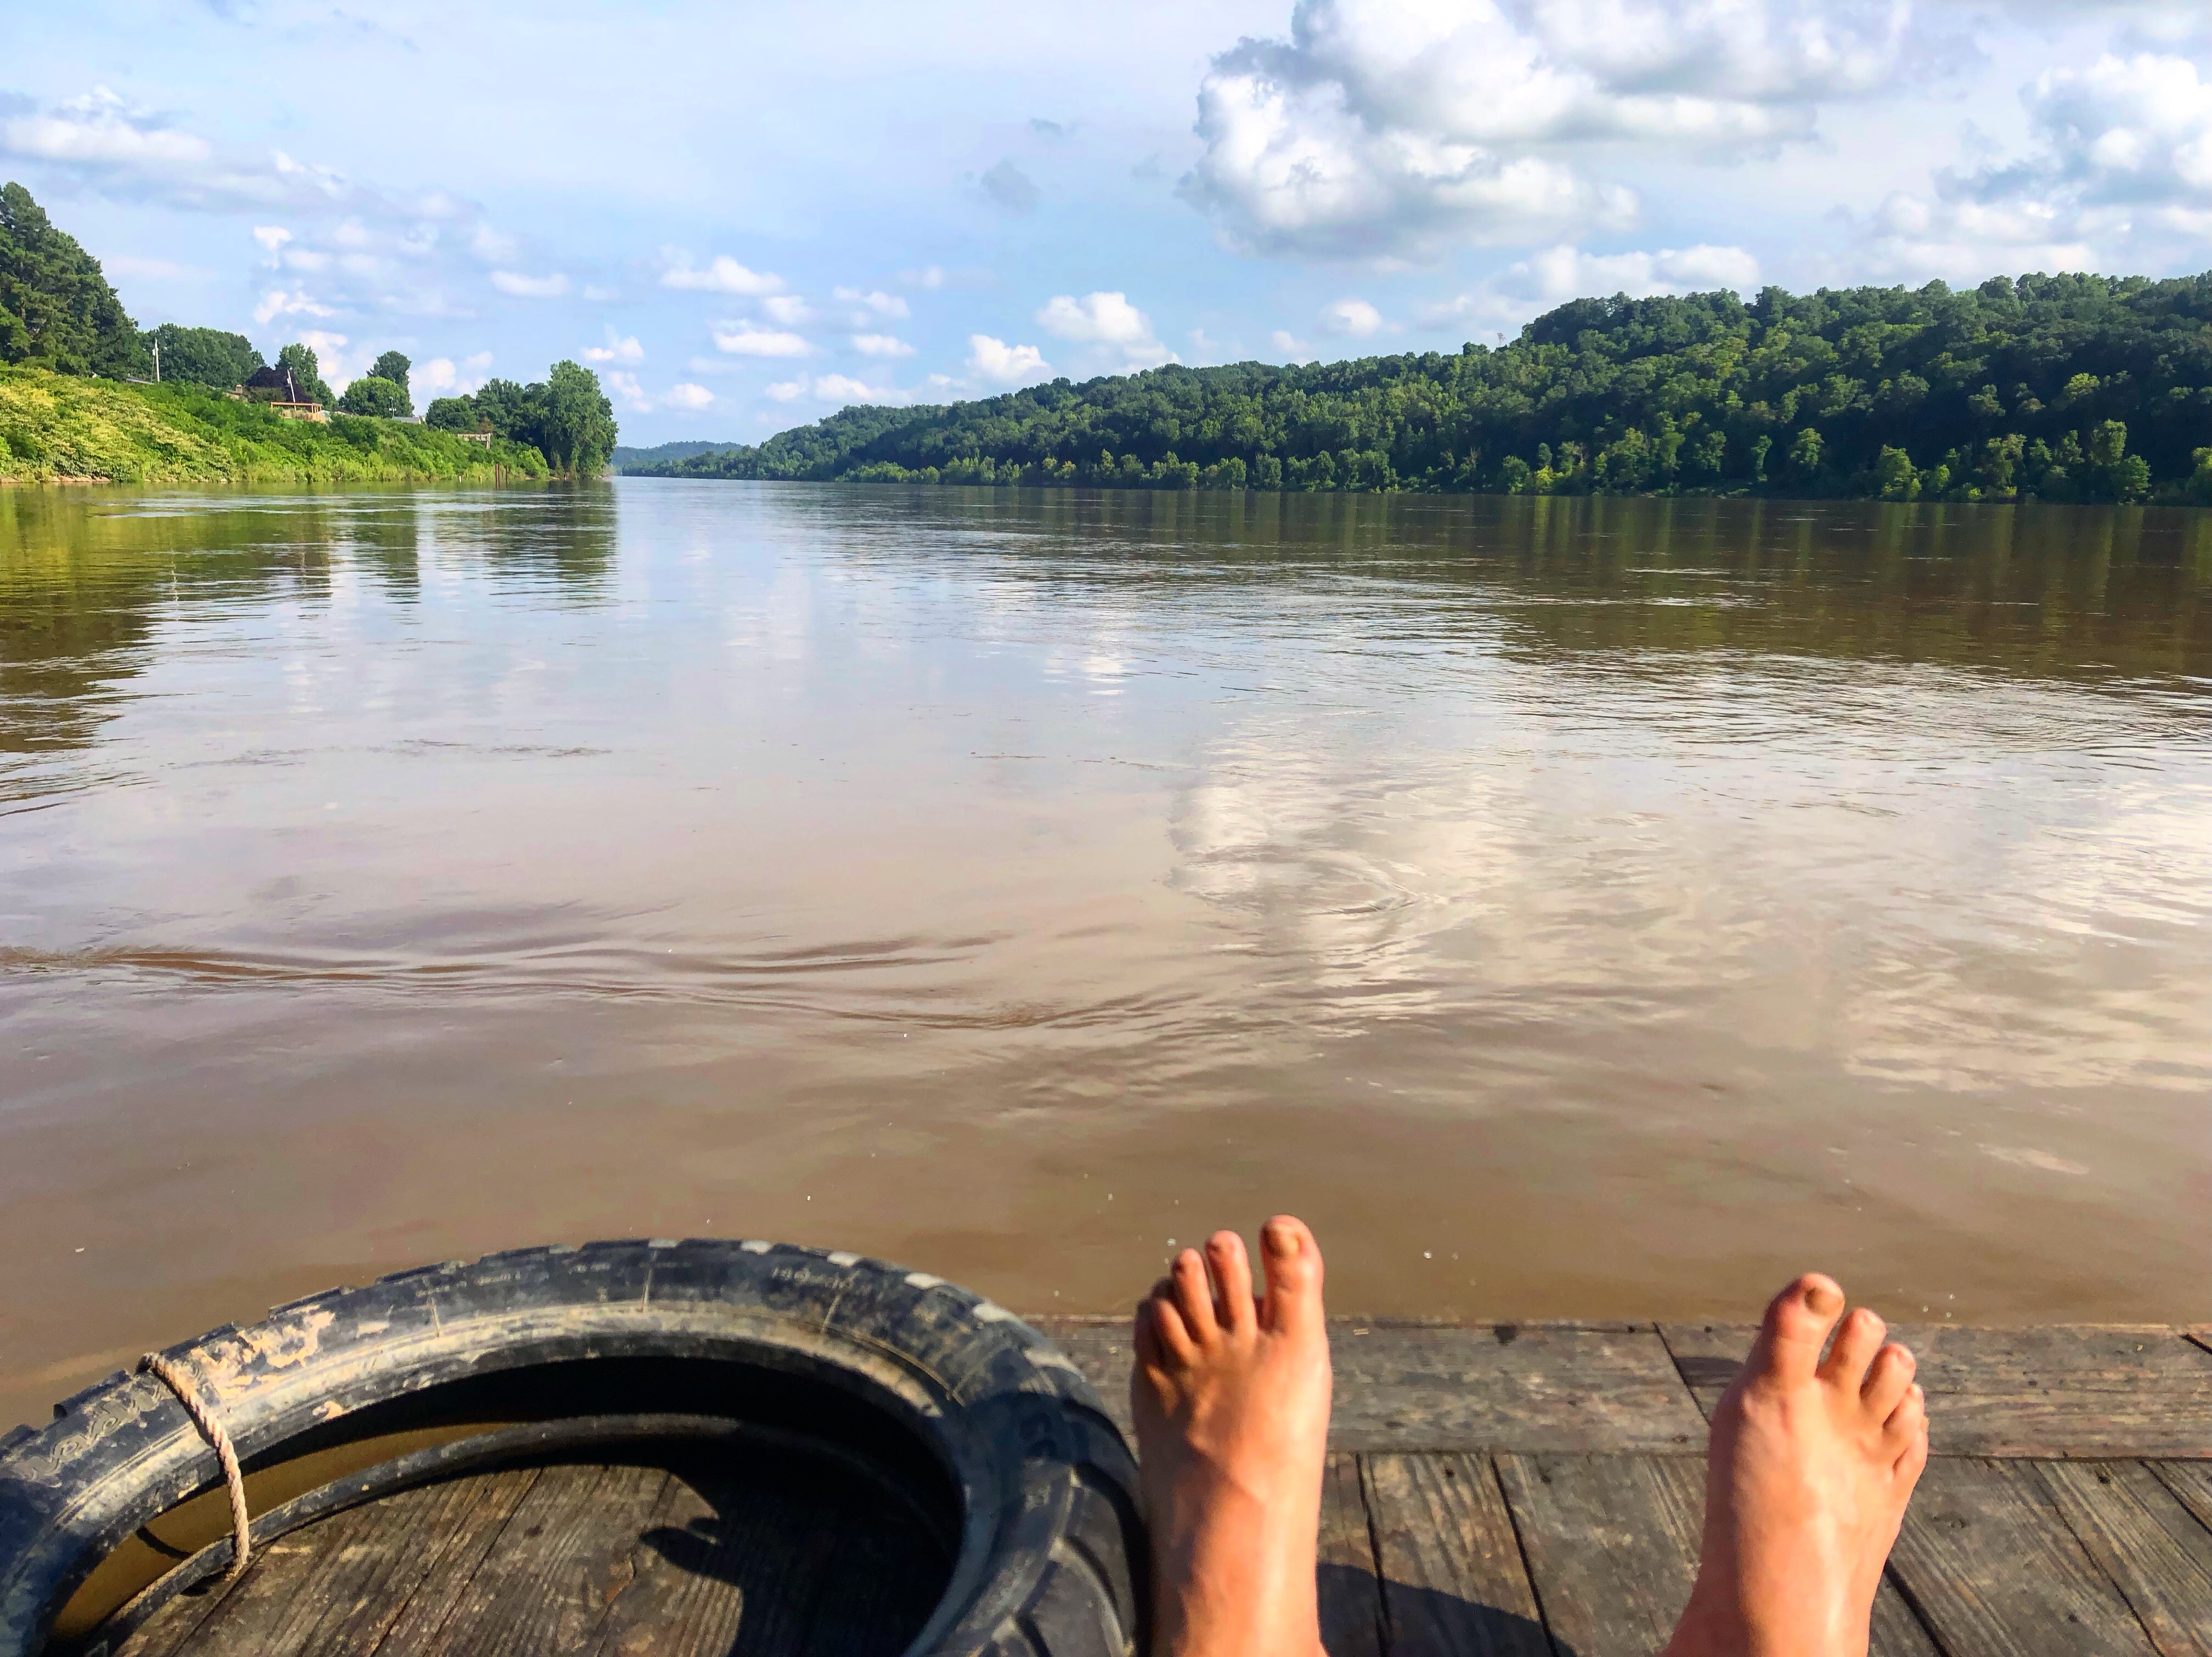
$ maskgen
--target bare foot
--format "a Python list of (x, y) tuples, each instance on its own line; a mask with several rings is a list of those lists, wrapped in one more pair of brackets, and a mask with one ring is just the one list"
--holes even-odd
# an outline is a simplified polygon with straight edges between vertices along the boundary
[(1204, 1253), (1185, 1248), (1137, 1310), (1132, 1394), (1152, 1545), (1155, 1618), (1152, 1649), (1166, 1657), (1320, 1657), (1315, 1575), (1319, 1512), (1331, 1392), (1331, 1369), (1322, 1303), (1322, 1260), (1316, 1243), (1303, 1222), (1279, 1215), (1261, 1232), (1267, 1292), (1255, 1307), (1245, 1247), (1235, 1232), (1216, 1232)]
[(1864, 1657), (1871, 1610), (1884, 1565), (1928, 1453), (1924, 1400), (1908, 1350), (1885, 1338), (1883, 1320), (1863, 1307), (1845, 1320), (1825, 1363), (1820, 1350), (1845, 1300), (1833, 1280), (1814, 1273), (1798, 1279), (1771, 1302), (1749, 1361), (1723, 1397), (1711, 1423), (1704, 1538), (1696, 1587), (1664, 1657)]

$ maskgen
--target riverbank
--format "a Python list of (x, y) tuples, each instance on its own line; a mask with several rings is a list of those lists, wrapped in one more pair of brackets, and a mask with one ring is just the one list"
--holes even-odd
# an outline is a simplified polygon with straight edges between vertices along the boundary
[(234, 401), (202, 386), (183, 384), (155, 385), (53, 374), (37, 369), (0, 368), (0, 484), (416, 482), (483, 482), (546, 477), (550, 470), (538, 448), (500, 439), (488, 447), (428, 427), (382, 419), (334, 415), (327, 425), (286, 420), (262, 404)]

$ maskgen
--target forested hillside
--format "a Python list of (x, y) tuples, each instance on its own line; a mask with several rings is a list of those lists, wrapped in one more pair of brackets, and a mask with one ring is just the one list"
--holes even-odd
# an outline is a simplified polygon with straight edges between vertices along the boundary
[(748, 447), (630, 470), (654, 476), (1187, 488), (1585, 493), (1764, 493), (1802, 496), (2130, 501), (2158, 497), (2212, 501), (2212, 274), (2166, 281), (2075, 275), (1993, 278), (1973, 291), (1867, 288), (1796, 295), (1769, 287), (1748, 305), (1725, 291), (1679, 298), (1578, 300), (1537, 319), (1509, 345), (1290, 367), (1170, 367), (1077, 385), (1062, 380), (987, 400), (921, 409), (854, 408)]
[(684, 440), (668, 442), (648, 447), (617, 446), (611, 455), (611, 463), (617, 470), (653, 466), (672, 460), (684, 459), (704, 453), (732, 450), (744, 446), (733, 440)]
[(137, 331), (96, 262), (72, 237), (57, 228), (20, 183), (0, 185), (0, 362), (35, 364), (57, 373), (119, 376), (144, 373), (149, 359)]

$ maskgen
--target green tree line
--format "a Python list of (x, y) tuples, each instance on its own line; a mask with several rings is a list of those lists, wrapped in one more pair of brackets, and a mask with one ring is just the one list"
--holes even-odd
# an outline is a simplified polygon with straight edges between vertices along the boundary
[[(0, 187), (0, 364), (68, 376), (133, 380), (158, 377), (163, 384), (230, 391), (270, 365), (245, 335), (169, 323), (143, 332), (134, 325), (95, 258), (55, 225), (23, 186), (12, 181)], [(535, 449), (553, 470), (592, 476), (604, 468), (617, 439), (615, 416), (594, 373), (573, 361), (555, 364), (545, 381), (526, 385), (495, 379), (471, 398), (440, 399), (432, 404), (427, 423), (447, 431), (481, 432)], [(282, 346), (273, 366), (289, 371), (297, 396), (345, 415), (391, 420), (412, 418), (410, 358), (388, 350), (340, 397), (322, 379), (317, 352), (302, 342)], [(52, 445), (28, 426), (16, 426), (17, 441), (44, 452)], [(16, 418), (31, 404), (18, 401)]]
[(472, 394), (437, 399), (430, 404), (425, 420), (434, 428), (456, 432), (488, 433), (536, 446), (556, 468), (580, 475), (594, 474), (606, 465), (618, 434), (612, 410), (595, 374), (569, 360), (555, 364), (546, 381), (526, 385), (495, 378)]
[(983, 400), (927, 408), (854, 407), (755, 445), (630, 469), (651, 476), (1197, 489), (1575, 494), (1755, 494), (1946, 500), (2130, 501), (2163, 497), (2212, 502), (2212, 274), (2162, 281), (2076, 274), (1993, 278), (1972, 290), (1861, 288), (1798, 295), (1770, 286), (1747, 303), (1727, 291), (1678, 297), (1579, 299), (1536, 319), (1510, 343), (1323, 364), (1164, 368), (1074, 385), (1065, 379)]

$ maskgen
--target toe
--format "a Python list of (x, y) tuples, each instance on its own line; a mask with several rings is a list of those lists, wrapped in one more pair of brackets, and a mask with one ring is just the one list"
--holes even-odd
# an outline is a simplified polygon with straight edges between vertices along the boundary
[(1318, 1245), (1306, 1224), (1292, 1217), (1279, 1215), (1271, 1218), (1262, 1229), (1261, 1242), (1267, 1290), (1260, 1317), (1263, 1326), (1279, 1333), (1304, 1333), (1319, 1330), (1323, 1323), (1322, 1292), (1323, 1263)]
[(1884, 1442), (1893, 1454), (1904, 1454), (1917, 1443), (1924, 1447), (1927, 1433), (1924, 1388), (1916, 1383), (1907, 1385), (1883, 1423)]
[(1213, 1234), (1206, 1245), (1206, 1257), (1215, 1286), (1215, 1314), (1220, 1327), (1233, 1333), (1249, 1331), (1255, 1326), (1250, 1266), (1243, 1240), (1236, 1232), (1224, 1229)]
[[(1867, 1380), (1870, 1365), (1882, 1345), (1887, 1330), (1885, 1322), (1869, 1308), (1863, 1307), (1852, 1310), (1844, 1320), (1827, 1357), (1819, 1368), (1821, 1379), (1851, 1396), (1860, 1394)], [(1876, 1418), (1887, 1414), (1886, 1409)]]
[(1814, 1378), (1824, 1339), (1844, 1306), (1843, 1292), (1832, 1278), (1812, 1272), (1798, 1278), (1776, 1296), (1766, 1309), (1759, 1333), (1744, 1371), (1747, 1380), (1768, 1380), (1787, 1383), (1804, 1383)]
[(1868, 1418), (1874, 1422), (1886, 1422), (1905, 1399), (1912, 1384), (1917, 1363), (1909, 1348), (1893, 1341), (1881, 1345), (1869, 1367), (1858, 1393)]
[(1172, 1283), (1165, 1278), (1159, 1280), (1146, 1300), (1139, 1302), (1135, 1320), (1135, 1343), (1139, 1359), (1158, 1369), (1171, 1363), (1183, 1368), (1192, 1363), (1197, 1350), (1175, 1302)]
[(1172, 1300), (1192, 1339), (1202, 1346), (1217, 1337), (1218, 1330), (1214, 1314), (1212, 1292), (1203, 1258), (1195, 1249), (1184, 1248), (1176, 1255), (1171, 1267)]
[(1911, 1387), (1885, 1424), (1885, 1441), (1897, 1449), (1892, 1473), (1909, 1486), (1917, 1481), (1925, 1466), (1929, 1452), (1929, 1438), (1923, 1389), (1917, 1384)]

